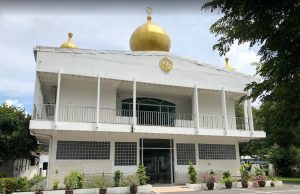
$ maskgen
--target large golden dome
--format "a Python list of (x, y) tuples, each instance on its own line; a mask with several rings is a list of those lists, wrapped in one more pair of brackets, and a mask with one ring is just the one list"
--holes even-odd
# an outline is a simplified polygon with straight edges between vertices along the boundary
[(152, 23), (150, 13), (148, 12), (147, 22), (142, 25), (135, 30), (132, 35), (130, 41), (130, 47), (132, 51), (169, 51), (171, 44), (170, 38), (169, 37), (167, 33), (160, 27), (159, 26)]

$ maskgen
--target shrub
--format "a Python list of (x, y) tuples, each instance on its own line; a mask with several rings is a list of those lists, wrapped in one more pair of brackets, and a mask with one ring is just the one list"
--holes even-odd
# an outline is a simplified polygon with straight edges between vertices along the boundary
[(4, 193), (4, 183), (3, 178), (0, 178), (0, 193)]
[(264, 170), (260, 168), (257, 168), (256, 166), (255, 171), (256, 176), (261, 175), (265, 175), (265, 170)]
[(196, 167), (194, 167), (192, 162), (189, 162), (188, 172), (189, 176), (189, 179), (192, 184), (195, 184), (197, 181), (197, 172), (195, 168)]
[(66, 189), (78, 189), (82, 188), (83, 184), (83, 174), (78, 171), (72, 171), (71, 173), (64, 178), (64, 182)]
[(123, 186), (123, 173), (119, 170), (118, 170), (114, 172), (114, 177), (113, 178), (114, 182), (114, 186), (116, 187), (120, 187)]
[(242, 182), (247, 182), (250, 178), (249, 172), (248, 171), (246, 167), (242, 166), (241, 165), (240, 170), (241, 178)]
[(136, 174), (139, 180), (139, 184), (142, 185), (146, 185), (147, 183), (146, 169), (147, 168), (143, 166), (145, 165), (139, 165)]
[(202, 179), (204, 183), (213, 183), (217, 182), (217, 176), (214, 174), (206, 174), (202, 176)]
[(137, 175), (135, 174), (131, 175), (130, 174), (127, 178), (128, 185), (131, 186), (139, 185), (139, 180)]
[(92, 187), (101, 189), (105, 189), (111, 185), (107, 178), (103, 176), (96, 176), (93, 178)]
[(0, 182), (0, 188), (3, 190), (1, 191), (5, 190), (7, 194), (8, 193), (18, 191), (28, 191), (29, 187), (28, 181), (27, 178), (2, 178)]
[(234, 182), (235, 180), (231, 175), (229, 171), (225, 171), (224, 173), (223, 171), (222, 177), (222, 181), (223, 183), (230, 182)]
[(54, 179), (53, 181), (52, 188), (54, 190), (58, 190), (59, 189), (59, 185), (60, 183), (58, 179)]
[(257, 177), (256, 175), (256, 181), (258, 182), (262, 181), (266, 181), (266, 176), (262, 175), (258, 175)]

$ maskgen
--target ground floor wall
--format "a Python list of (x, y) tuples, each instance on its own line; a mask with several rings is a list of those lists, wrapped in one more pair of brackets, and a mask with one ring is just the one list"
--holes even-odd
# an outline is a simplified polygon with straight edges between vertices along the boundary
[[(59, 179), (61, 187), (64, 187), (63, 180), (66, 175), (72, 171), (77, 170), (87, 175), (98, 174), (108, 174), (112, 175), (116, 170), (120, 170), (125, 174), (132, 174), (137, 171), (137, 166), (140, 162), (142, 157), (140, 153), (140, 139), (171, 139), (173, 146), (171, 154), (173, 158), (172, 162), (172, 183), (185, 183), (189, 181), (187, 176), (188, 168), (187, 160), (183, 161), (185, 157), (191, 157), (194, 153), (194, 164), (199, 174), (208, 172), (210, 169), (216, 172), (228, 170), (235, 176), (239, 176), (239, 171), (240, 163), (239, 156), (238, 139), (229, 137), (212, 137), (196, 136), (174, 135), (152, 134), (124, 133), (85, 132), (65, 131), (67, 132), (57, 132), (51, 137), (49, 148), (49, 161), (47, 187), (51, 189), (54, 179)], [(201, 157), (199, 154), (199, 149), (205, 148), (206, 152), (212, 149), (216, 150), (215, 145), (221, 146), (221, 150), (216, 151), (221, 154), (223, 148), (227, 145), (234, 146), (234, 151), (230, 154), (235, 156), (231, 158), (214, 159), (214, 155), (207, 153), (211, 158), (209, 159), (200, 151)], [(71, 142), (74, 150), (78, 141), (82, 142), (86, 142), (85, 146), (90, 146), (90, 149), (86, 150), (82, 158), (82, 147), (77, 147), (78, 153), (73, 152), (71, 157), (67, 147), (62, 143)], [(100, 153), (102, 159), (93, 155), (92, 150), (96, 150), (95, 146), (101, 146), (110, 152), (106, 154)], [(125, 142), (132, 142), (136, 149), (125, 154), (128, 144), (121, 144)], [(192, 145), (194, 147), (192, 152), (188, 151), (183, 153), (179, 152), (179, 148)], [(121, 160), (115, 157), (117, 152), (124, 155), (124, 159)], [(95, 144), (95, 142), (108, 142), (104, 144)], [(64, 149), (57, 152), (58, 146)], [(77, 159), (63, 159), (72, 157)], [(134, 157), (133, 162), (129, 156)], [(104, 147), (108, 145), (110, 147)]]

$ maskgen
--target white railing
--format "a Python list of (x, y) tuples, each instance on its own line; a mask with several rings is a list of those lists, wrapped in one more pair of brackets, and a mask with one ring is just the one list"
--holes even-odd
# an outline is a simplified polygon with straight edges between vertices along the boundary
[(139, 125), (158, 126), (180, 127), (195, 127), (194, 116), (193, 114), (185, 114), (171, 113), (165, 112), (145, 111), (137, 111), (137, 124)]
[[(196, 118), (194, 114), (189, 114), (169, 113), (165, 112), (145, 111), (136, 111), (137, 119), (137, 125), (154, 126), (181, 127), (187, 127), (192, 128), (196, 127)], [(97, 121), (96, 117), (97, 113), (96, 107), (87, 107), (65, 106), (59, 106), (58, 113), (58, 121), (71, 122), (81, 122), (96, 123)], [(104, 108), (99, 108), (99, 123), (122, 124), (133, 124), (133, 111), (131, 110), (114, 109)], [(33, 120), (54, 120), (55, 110), (56, 107), (55, 104), (34, 104)], [(225, 124), (223, 116), (209, 115), (199, 115), (199, 128), (212, 129), (224, 129), (224, 124)], [(245, 118), (239, 117), (232, 117), (228, 116), (227, 118), (229, 130), (249, 130), (249, 122)]]
[(133, 124), (133, 111), (131, 110), (115, 109), (101, 108), (99, 114), (99, 122), (101, 123), (105, 123), (122, 124)]
[(59, 121), (72, 122), (82, 122), (95, 123), (96, 121), (96, 108), (94, 107), (83, 107), (65, 106), (59, 106), (59, 114), (58, 119)]
[(34, 105), (33, 116), (33, 120), (54, 120), (55, 110), (55, 104), (36, 104)]
[(218, 129), (224, 128), (224, 118), (223, 116), (209, 115), (200, 115), (199, 118), (199, 127), (201, 128)]

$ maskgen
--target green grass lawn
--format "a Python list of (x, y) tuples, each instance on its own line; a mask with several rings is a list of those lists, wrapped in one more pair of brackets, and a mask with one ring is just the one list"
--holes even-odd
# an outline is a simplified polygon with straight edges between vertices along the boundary
[(290, 177), (279, 177), (278, 179), (283, 181), (283, 183), (289, 183), (296, 184), (300, 184), (300, 178)]

